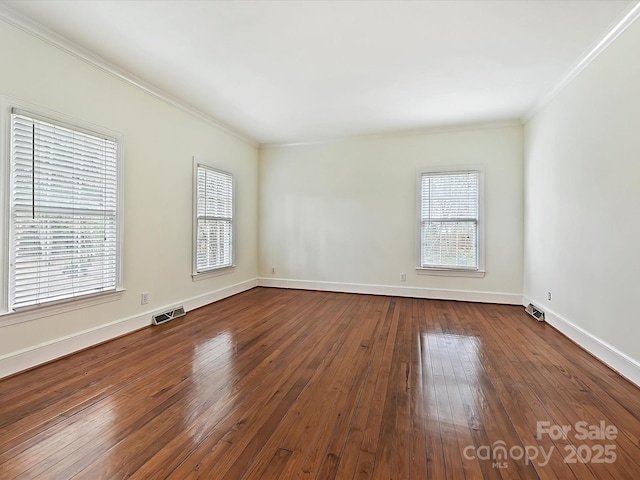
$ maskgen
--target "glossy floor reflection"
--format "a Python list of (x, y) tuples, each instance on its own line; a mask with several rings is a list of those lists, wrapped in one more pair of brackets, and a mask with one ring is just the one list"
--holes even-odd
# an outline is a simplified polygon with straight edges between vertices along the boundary
[(640, 391), (546, 325), (534, 321), (519, 307), (331, 293), (257, 288), (198, 310), (164, 325), (146, 329), (0, 382), (0, 478), (75, 479), (120, 478), (158, 479), (209, 478), (216, 479), (363, 478), (425, 479), (514, 478), (636, 479), (640, 473)]

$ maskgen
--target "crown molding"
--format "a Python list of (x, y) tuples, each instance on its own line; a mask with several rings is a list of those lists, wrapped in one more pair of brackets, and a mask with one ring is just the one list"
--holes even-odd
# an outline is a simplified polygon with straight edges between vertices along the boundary
[(525, 115), (521, 119), (522, 124), (526, 123), (530, 120), (544, 107), (548, 104), (566, 87), (592, 62), (604, 51), (628, 28), (640, 17), (640, 1), (636, 0), (630, 4), (620, 16), (611, 25), (605, 32), (601, 38), (591, 47), (585, 53), (560, 79), (547, 93), (543, 95)]
[(445, 126), (368, 134), (301, 142), (262, 144), (229, 126), (212, 116), (158, 88), (27, 17), (19, 13), (6, 5), (0, 4), (0, 19), (13, 26), (75, 57), (96, 68), (138, 88), (147, 93), (201, 120), (255, 148), (265, 149), (283, 147), (316, 145), (401, 136), (444, 133), (482, 128), (495, 128), (525, 124), (555, 97), (631, 25), (640, 17), (640, 1), (633, 1), (605, 33), (554, 86), (535, 103), (533, 107), (520, 118), (503, 121)]
[(0, 4), (0, 19), (7, 23), (84, 62), (143, 91), (152, 96), (181, 110), (258, 149), (260, 144), (253, 139), (227, 125), (219, 120), (204, 112), (160, 89), (64, 37), (39, 23), (19, 13), (6, 5)]
[(504, 128), (524, 125), (518, 117), (512, 119), (471, 123), (466, 123), (438, 126), (401, 130), (395, 130), (391, 131), (342, 137), (332, 138), (315, 141), (307, 141), (288, 143), (261, 144), (260, 149), (264, 149), (288, 147), (321, 145), (380, 139), (412, 136), (441, 134), (493, 128)]

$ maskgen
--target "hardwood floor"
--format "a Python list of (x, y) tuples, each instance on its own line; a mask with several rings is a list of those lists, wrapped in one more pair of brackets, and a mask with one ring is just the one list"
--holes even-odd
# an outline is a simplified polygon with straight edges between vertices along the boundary
[[(640, 479), (640, 390), (581, 350), (550, 327), (532, 320), (520, 307), (318, 292), (258, 288), (189, 313), (186, 317), (158, 327), (150, 327), (0, 382), (0, 478), (75, 479), (123, 478), (146, 479), (291, 479), (298, 478), (471, 479), (481, 478)], [(561, 426), (571, 427), (565, 436), (556, 435)]]

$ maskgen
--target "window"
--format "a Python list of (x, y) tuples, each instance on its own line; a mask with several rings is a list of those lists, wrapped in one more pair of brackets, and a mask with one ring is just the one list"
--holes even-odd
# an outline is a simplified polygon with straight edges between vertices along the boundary
[(9, 252), (8, 306), (11, 310), (115, 290), (119, 287), (118, 167), (118, 143), (115, 138), (110, 138), (25, 112), (13, 109), (11, 114)]
[(421, 174), (420, 185), (420, 267), (427, 269), (458, 270), (481, 271), (480, 228), (480, 184), (481, 176), (479, 171), (451, 171), (449, 172), (427, 172)]
[(233, 266), (233, 176), (229, 173), (224, 172), (196, 162), (195, 175), (195, 209), (194, 236), (195, 240), (194, 257), (194, 275)]

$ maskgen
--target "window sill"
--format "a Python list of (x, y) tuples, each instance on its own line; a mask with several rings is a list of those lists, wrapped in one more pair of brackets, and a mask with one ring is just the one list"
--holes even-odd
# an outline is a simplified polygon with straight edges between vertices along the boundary
[(3, 327), (63, 313), (109, 302), (120, 300), (125, 290), (123, 289), (118, 289), (113, 291), (86, 296), (62, 301), (45, 305), (31, 307), (16, 311), (0, 313), (0, 327)]
[(192, 275), (192, 281), (198, 281), (231, 273), (235, 270), (235, 265), (228, 266), (193, 274)]
[(417, 267), (416, 270), (417, 274), (422, 275), (442, 276), (463, 277), (481, 278), (484, 277), (486, 272), (482, 270), (449, 269), (429, 268)]

